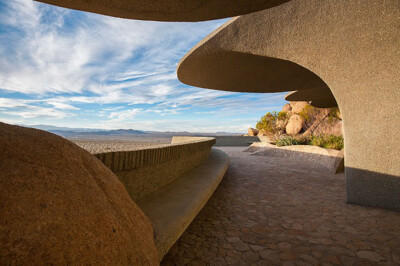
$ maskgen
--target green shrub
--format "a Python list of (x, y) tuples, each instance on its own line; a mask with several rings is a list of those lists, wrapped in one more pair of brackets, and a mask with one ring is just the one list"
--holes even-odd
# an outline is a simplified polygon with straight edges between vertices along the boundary
[(298, 137), (286, 136), (279, 139), (275, 142), (275, 145), (279, 146), (283, 146), (300, 145), (304, 145), (308, 143), (308, 139), (303, 137)]
[(312, 117), (316, 110), (314, 109), (316, 108), (310, 105), (306, 105), (303, 110), (299, 113), (297, 114), (299, 115), (304, 118), (304, 119), (306, 122), (310, 121), (311, 117)]
[[(318, 146), (324, 148), (335, 149), (339, 150), (343, 149), (344, 145), (344, 140), (342, 136), (327, 135), (313, 136), (309, 137), (295, 136), (287, 136), (279, 138), (279, 130), (276, 126), (277, 120), (286, 120), (290, 118), (287, 112), (282, 111), (280, 112), (269, 112), (260, 118), (255, 127), (260, 130), (264, 130), (270, 133), (274, 136), (273, 139), (280, 138), (274, 143), (278, 146), (303, 145), (309, 145)], [(318, 109), (310, 105), (306, 105), (304, 109), (298, 114), (304, 118), (306, 122), (311, 122), (313, 116), (318, 113)], [(328, 117), (329, 121), (333, 121), (335, 119), (339, 119), (339, 108), (332, 108), (329, 110)]]
[(335, 119), (340, 119), (339, 116), (339, 114), (340, 112), (338, 107), (333, 107), (335, 108), (330, 108), (327, 118), (328, 118), (328, 122), (332, 123), (334, 120)]
[(275, 145), (280, 146), (278, 147), (284, 146), (299, 145), (299, 144), (295, 138), (288, 136), (289, 137), (285, 137), (281, 138), (275, 142)]
[(342, 136), (328, 135), (322, 136), (324, 135), (320, 135), (318, 136), (312, 136), (308, 138), (306, 137), (298, 137), (286, 136), (279, 139), (275, 142), (275, 145), (280, 146), (303, 145), (309, 145), (318, 146), (324, 148), (340, 150), (344, 148), (344, 140)]
[(264, 130), (273, 134), (277, 133), (279, 131), (276, 127), (276, 123), (278, 119), (280, 120), (284, 120), (288, 119), (288, 115), (287, 112), (282, 111), (278, 113), (274, 111), (275, 112), (269, 112), (263, 116), (262, 117), (256, 124), (256, 128), (260, 130)]
[(320, 135), (318, 136), (311, 136), (309, 142), (310, 145), (318, 146), (324, 148), (340, 150), (344, 148), (344, 140), (342, 136), (328, 135), (322, 136), (324, 135)]
[(275, 126), (276, 121), (278, 117), (278, 116), (277, 112), (269, 112), (263, 116), (262, 117), (257, 123), (256, 126), (257, 129), (262, 130), (266, 130), (266, 131), (271, 133), (275, 133), (277, 130)]
[(285, 120), (289, 118), (287, 112), (283, 111), (280, 111), (278, 114), (277, 119), (281, 120)]

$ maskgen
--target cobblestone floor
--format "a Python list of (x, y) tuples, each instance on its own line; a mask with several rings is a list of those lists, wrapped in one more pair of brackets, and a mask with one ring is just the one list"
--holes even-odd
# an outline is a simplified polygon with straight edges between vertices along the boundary
[(231, 165), (226, 175), (212, 197), (183, 235), (164, 258), (162, 265), (332, 265), (400, 265), (400, 213), (352, 205), (345, 204), (345, 183), (343, 174), (335, 175), (326, 174), (322, 168), (302, 161), (285, 158), (273, 158), (254, 156), (241, 152), (244, 148), (222, 147), (231, 157)]

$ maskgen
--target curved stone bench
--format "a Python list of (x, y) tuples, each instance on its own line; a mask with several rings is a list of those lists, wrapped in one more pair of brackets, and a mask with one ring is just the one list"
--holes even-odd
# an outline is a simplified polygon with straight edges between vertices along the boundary
[(201, 163), (208, 158), (211, 148), (215, 143), (215, 138), (199, 137), (185, 137), (185, 139), (181, 139), (174, 137), (172, 141), (171, 145), (165, 146), (153, 147), (130, 151), (117, 151), (93, 154), (117, 175), (126, 188), (129, 194), (134, 201), (138, 200), (166, 185)]
[(166, 186), (150, 194), (136, 202), (138, 205), (150, 219), (152, 223), (155, 236), (155, 241), (158, 251), (160, 260), (169, 250), (204, 206), (219, 184), (223, 177), (229, 165), (229, 156), (221, 150), (216, 149), (212, 149), (209, 158), (198, 166)]
[(124, 185), (130, 196), (141, 209), (150, 218), (153, 228), (155, 241), (160, 261), (207, 202), (222, 179), (229, 165), (229, 156), (223, 152), (212, 148), (216, 139), (207, 137), (172, 137), (171, 145), (131, 151), (118, 151), (96, 154), (94, 155), (114, 172)]
[(255, 143), (245, 150), (245, 152), (252, 152), (252, 155), (261, 156), (283, 157), (287, 157), (305, 160), (313, 162), (318, 164), (326, 168), (329, 172), (334, 174), (344, 172), (344, 154), (343, 150), (340, 151), (332, 149), (327, 149), (316, 146), (306, 145), (296, 145), (279, 147), (272, 144), (264, 143)]

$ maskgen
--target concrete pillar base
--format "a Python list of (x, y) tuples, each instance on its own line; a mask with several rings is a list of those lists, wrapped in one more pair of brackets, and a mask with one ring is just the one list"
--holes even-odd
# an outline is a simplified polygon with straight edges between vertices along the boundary
[(346, 185), (347, 203), (387, 209), (396, 211), (400, 211), (400, 178), (395, 176), (382, 174), (374, 172), (351, 168), (346, 168)]

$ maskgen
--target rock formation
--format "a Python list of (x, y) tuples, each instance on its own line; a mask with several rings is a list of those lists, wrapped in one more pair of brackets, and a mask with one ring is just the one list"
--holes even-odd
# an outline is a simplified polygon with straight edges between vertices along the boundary
[(254, 128), (249, 128), (248, 131), (248, 136), (257, 136), (259, 134), (259, 130)]
[(264, 129), (259, 130), (259, 132), (252, 128), (249, 128), (249, 135), (254, 136), (267, 136), (272, 140), (276, 139), (283, 135), (300, 135), (306, 137), (314, 135), (329, 135), (342, 136), (342, 120), (340, 112), (337, 108), (317, 108), (312, 106), (307, 102), (302, 101), (300, 102), (291, 102), (283, 106), (282, 111), (275, 116), (270, 115), (271, 120), (270, 127), (271, 127), (269, 132)]
[(290, 135), (296, 135), (300, 133), (305, 123), (305, 119), (301, 116), (298, 114), (295, 113), (291, 115), (288, 122), (286, 126), (286, 133)]
[(291, 109), (290, 112), (293, 114), (297, 114), (303, 111), (304, 109), (308, 104), (308, 102), (302, 101), (294, 101), (290, 102), (290, 104)]
[(60, 137), (44, 131), (0, 123), (0, 256), (2, 264), (10, 265), (67, 264), (78, 265), (158, 265), (157, 253), (154, 243), (152, 226), (149, 220), (129, 196), (123, 185), (113, 173), (96, 158), (76, 145)]
[(292, 108), (290, 104), (288, 103), (284, 105), (282, 109), (283, 112), (288, 112), (292, 110)]

